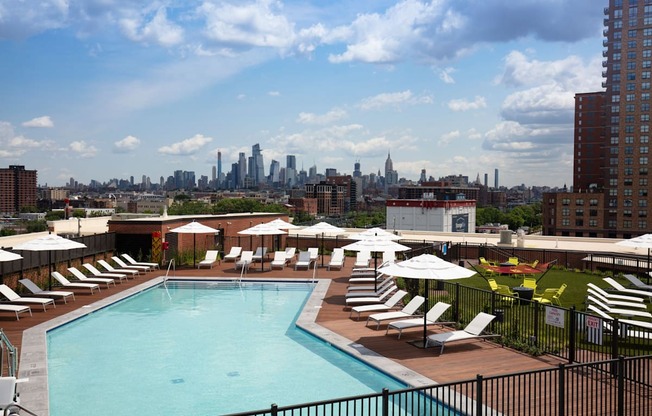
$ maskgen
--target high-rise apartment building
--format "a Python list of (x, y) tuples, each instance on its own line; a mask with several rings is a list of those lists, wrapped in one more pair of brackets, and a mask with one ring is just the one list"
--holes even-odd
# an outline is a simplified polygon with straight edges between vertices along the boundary
[(36, 206), (37, 192), (37, 170), (26, 170), (24, 166), (16, 165), (11, 165), (7, 168), (0, 168), (0, 214), (13, 215), (19, 212), (23, 207)]
[(222, 168), (222, 158), (221, 151), (217, 151), (217, 171), (214, 180), (216, 180), (216, 184), (218, 189), (221, 188), (223, 175)]
[(257, 185), (265, 182), (264, 168), (263, 161), (263, 156), (259, 144), (252, 145), (252, 160), (253, 164), (252, 171), (252, 177), (253, 183)]
[(603, 82), (604, 91), (576, 95), (574, 148), (573, 193), (545, 194), (543, 204), (544, 234), (620, 238), (627, 238), (652, 232), (648, 215), (648, 207), (652, 201), (649, 194), (649, 176), (650, 96), (652, 89), (652, 0), (609, 0), (609, 7), (604, 8), (604, 19)]

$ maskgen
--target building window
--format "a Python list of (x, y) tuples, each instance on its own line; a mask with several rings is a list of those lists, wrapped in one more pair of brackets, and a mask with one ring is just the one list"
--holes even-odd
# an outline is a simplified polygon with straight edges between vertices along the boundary
[(636, 95), (634, 94), (626, 94), (626, 101), (631, 102), (631, 101), (635, 101)]
[(563, 198), (562, 201), (562, 205), (570, 205), (570, 199), (568, 198)]
[(642, 52), (642, 56), (645, 58), (649, 58), (652, 57), (652, 50), (647, 49)]
[[(651, 77), (651, 71), (645, 71), (641, 73), (641, 78), (644, 79), (650, 79)], [(652, 39), (651, 40), (652, 42)]]
[(627, 197), (631, 197), (633, 194), (633, 190), (631, 189), (624, 189), (623, 191), (623, 195)]
[(641, 93), (641, 100), (644, 101), (649, 101), (650, 99), (650, 93)]
[(639, 186), (647, 186), (648, 184), (648, 179), (646, 178), (639, 178)]
[(598, 210), (594, 209), (590, 209), (592, 210), (589, 210), (589, 216), (594, 217), (598, 216)]
[(638, 190), (639, 197), (647, 197), (648, 194), (648, 190), (646, 189), (639, 189), (639, 192)]
[(575, 220), (575, 226), (579, 226), (580, 227), (584, 225), (584, 223), (583, 219), (579, 218)]
[(609, 190), (609, 196), (617, 196), (618, 194), (617, 190), (616, 188), (612, 188), (610, 189)]
[(646, 220), (639, 220), (638, 223), (638, 228), (641, 229), (647, 229), (647, 224)]
[(645, 135), (641, 135), (639, 139), (641, 144), (645, 144), (649, 142), (649, 136)]
[(647, 207), (647, 200), (643, 199), (638, 201), (638, 206), (641, 207)]
[[(633, 168), (625, 168), (624, 170), (624, 174), (627, 175), (633, 175)], [(613, 173), (616, 174), (617, 174), (617, 172)]]
[(633, 158), (631, 157), (625, 157), (624, 160), (624, 165), (632, 165), (633, 163)]
[(633, 144), (634, 142), (634, 137), (632, 136), (625, 136), (625, 144)]
[(646, 157), (640, 157), (639, 160), (639, 164), (642, 165), (647, 165), (648, 163), (648, 158)]
[(640, 146), (639, 148), (639, 152), (642, 154), (647, 154), (648, 152), (648, 148), (649, 150), (648, 146)]
[(650, 88), (650, 84), (651, 86), (650, 82), (642, 82), (641, 85), (641, 89), (645, 90), (649, 90)]
[(647, 211), (645, 210), (639, 210), (638, 214), (639, 218), (646, 218), (647, 216)]
[(628, 209), (627, 210), (623, 210), (623, 216), (628, 218), (631, 217), (632, 217), (632, 211)]
[(596, 199), (590, 199), (589, 201), (589, 205), (592, 206), (597, 206), (598, 204), (598, 200)]
[(644, 122), (648, 122), (650, 119), (650, 115), (648, 114), (641, 114), (640, 117), (640, 121)]
[(633, 182), (633, 179), (631, 178), (625, 178), (624, 181), (624, 185), (627, 186), (632, 186)]
[(649, 132), (649, 125), (645, 124), (644, 124), (640, 126), (640, 132), (645, 133)]
[(623, 228), (628, 229), (632, 227), (632, 221), (630, 220), (624, 220), (623, 223)]
[(624, 154), (632, 154), (634, 153), (633, 148), (633, 146), (626, 146), (624, 149)]
[(569, 216), (570, 214), (570, 209), (568, 208), (562, 208), (562, 216)]
[(620, 102), (620, 96), (616, 94), (617, 95), (612, 95), (612, 102)]
[(575, 215), (578, 216), (583, 216), (584, 214), (584, 210), (580, 208), (579, 208), (575, 210)]
[(648, 173), (648, 168), (646, 167), (640, 167), (639, 170), (639, 175), (647, 175)]
[(619, 141), (619, 137), (617, 136), (612, 136), (610, 139), (610, 143), (613, 145), (618, 145)]
[(575, 204), (578, 205), (584, 205), (584, 200), (582, 199), (576, 199)]

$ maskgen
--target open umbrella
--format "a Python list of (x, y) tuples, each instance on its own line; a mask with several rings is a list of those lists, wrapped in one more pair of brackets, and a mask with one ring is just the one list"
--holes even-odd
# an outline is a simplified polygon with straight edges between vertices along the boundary
[[(288, 230), (300, 228), (300, 227), (288, 222), (283, 220), (279, 218), (275, 218), (277, 219), (265, 224), (270, 224), (268, 225), (272, 226), (281, 230)], [(280, 245), (276, 245), (279, 246), (280, 248)]]
[(650, 268), (650, 251), (652, 248), (652, 234), (645, 234), (640, 236), (639, 236), (625, 240), (620, 241), (615, 244), (617, 245), (635, 248), (647, 248), (647, 256), (648, 272)]
[(187, 224), (170, 230), (172, 232), (178, 233), (193, 234), (193, 268), (195, 267), (196, 259), (196, 234), (206, 234), (210, 233), (212, 234), (219, 233), (219, 230), (213, 228), (200, 223), (195, 221), (193, 221)]
[(85, 244), (81, 243), (61, 237), (55, 234), (48, 234), (48, 235), (31, 240), (13, 247), (14, 250), (35, 251), (48, 251), (48, 290), (51, 290), (51, 268), (52, 264), (51, 257), (52, 251), (66, 251), (74, 249), (86, 248)]
[[(261, 247), (265, 246), (264, 245), (264, 235), (277, 235), (286, 234), (286, 232), (270, 224), (272, 223), (261, 223), (246, 229), (238, 232), (238, 234), (249, 235), (256, 235), (261, 236)], [(265, 270), (264, 269), (264, 256), (261, 257), (261, 271)]]
[(396, 263), (391, 263), (380, 268), (380, 272), (397, 277), (420, 279), (424, 279), (425, 301), (423, 336), (423, 345), (425, 348), (427, 333), (427, 321), (425, 312), (429, 309), (428, 296), (428, 284), (429, 280), (451, 280), (472, 277), (476, 272), (446, 261), (436, 256), (429, 254), (423, 254), (407, 260)]
[[(18, 255), (18, 254), (7, 251), (0, 249), (0, 263), (3, 262), (7, 262), (17, 260), (22, 258), (22, 256)], [(3, 277), (4, 271), (0, 269), (0, 283), (4, 282), (3, 281)]]
[(321, 234), (321, 246), (322, 264), (322, 268), (324, 265), (324, 235), (336, 235), (345, 232), (345, 230), (341, 228), (332, 225), (326, 222), (321, 222), (305, 228), (300, 231), (303, 233), (305, 233), (317, 235)]
[(375, 228), (370, 228), (358, 233), (352, 234), (348, 236), (351, 239), (357, 240), (374, 239), (386, 239), (398, 241), (401, 237), (393, 233), (387, 231), (377, 227), (373, 227)]
[[(360, 240), (342, 247), (346, 250), (357, 251), (365, 251), (374, 253), (374, 274), (376, 275), (378, 271), (377, 258), (376, 253), (381, 252), (381, 253), (389, 251), (393, 252), (410, 250), (410, 247), (400, 244), (390, 239), (380, 236), (382, 237), (373, 237)], [(376, 283), (376, 279), (374, 279), (374, 288), (377, 289)]]

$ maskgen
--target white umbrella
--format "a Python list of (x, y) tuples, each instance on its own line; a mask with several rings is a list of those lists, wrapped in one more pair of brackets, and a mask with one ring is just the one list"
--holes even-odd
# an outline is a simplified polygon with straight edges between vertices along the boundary
[(0, 249), (0, 262), (4, 262), (17, 260), (22, 258), (23, 257), (18, 254), (14, 253)]
[[(374, 269), (376, 273), (378, 271), (377, 262), (377, 257), (375, 253), (382, 252), (380, 253), (391, 251), (389, 252), (405, 251), (410, 249), (410, 247), (400, 244), (390, 239), (381, 237), (374, 237), (360, 240), (342, 247), (346, 250), (356, 251), (360, 252), (365, 251), (374, 253)], [(376, 290), (376, 280), (374, 280), (374, 286)]]
[(48, 235), (31, 240), (13, 247), (14, 250), (35, 251), (48, 251), (48, 270), (49, 274), (48, 279), (48, 287), (51, 291), (51, 255), (52, 251), (66, 251), (74, 249), (86, 248), (85, 244), (81, 243), (61, 237), (55, 234), (48, 234)]
[(200, 223), (195, 221), (193, 221), (187, 224), (170, 230), (171, 232), (189, 234), (193, 234), (193, 268), (195, 267), (196, 259), (196, 234), (206, 234), (210, 233), (212, 234), (219, 233), (219, 230), (213, 228)]
[(305, 228), (300, 231), (303, 233), (307, 233), (317, 235), (321, 234), (322, 238), (321, 250), (322, 252), (322, 268), (324, 265), (324, 259), (323, 255), (324, 247), (324, 235), (334, 235), (341, 234), (347, 230), (332, 225), (326, 222), (320, 222), (313, 225)]
[(289, 229), (293, 229), (300, 228), (300, 227), (293, 224), (285, 221), (279, 218), (276, 219), (266, 224), (282, 230)]
[(648, 257), (647, 262), (649, 271), (650, 267), (650, 251), (652, 248), (652, 234), (646, 234), (639, 236), (618, 242), (615, 244), (622, 246), (636, 248), (647, 248), (647, 255)]
[[(264, 235), (277, 235), (286, 234), (286, 232), (274, 226), (269, 223), (264, 223), (258, 224), (244, 230), (239, 231), (238, 234), (249, 235), (254, 235), (261, 236), (261, 247), (263, 246), (264, 240)], [(261, 271), (265, 270), (264, 269), (264, 256), (261, 257)]]
[(436, 256), (429, 254), (423, 254), (407, 260), (382, 266), (379, 270), (383, 273), (397, 277), (420, 279), (424, 279), (425, 283), (424, 287), (425, 291), (423, 340), (425, 348), (427, 325), (427, 321), (425, 311), (429, 309), (428, 298), (428, 284), (429, 280), (451, 280), (472, 277), (476, 272), (444, 260)]
[(358, 233), (352, 234), (348, 236), (350, 239), (359, 240), (363, 240), (367, 239), (374, 238), (388, 239), (397, 241), (401, 239), (401, 237), (393, 233), (387, 231), (378, 227), (374, 227)]

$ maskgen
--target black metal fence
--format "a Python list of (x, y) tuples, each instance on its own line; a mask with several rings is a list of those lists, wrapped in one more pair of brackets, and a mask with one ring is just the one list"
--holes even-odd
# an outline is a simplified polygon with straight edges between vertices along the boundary
[(651, 380), (652, 355), (638, 357), (620, 358), (589, 363), (562, 365), (553, 368), (487, 377), (479, 375), (474, 379), (417, 388), (411, 388), (392, 392), (385, 390), (379, 393), (291, 406), (272, 405), (269, 409), (234, 414), (230, 416), (325, 415), (367, 415), (388, 416), (421, 415), (428, 416), (479, 415), (584, 416), (610, 416), (614, 415), (645, 416), (652, 414)]
[(464, 286), (458, 283), (439, 282), (439, 286), (430, 291), (429, 298), (433, 302), (442, 301), (453, 305), (441, 320), (459, 322), (462, 327), (471, 320), (481, 310), (498, 317), (491, 323), (490, 332), (501, 335), (500, 342), (506, 345), (533, 355), (550, 354), (566, 359), (569, 363), (582, 362), (590, 362), (603, 359), (649, 354), (652, 349), (652, 333), (631, 325), (624, 325), (618, 321), (597, 317), (590, 313), (552, 305), (543, 305), (538, 302), (513, 296), (500, 295), (492, 291)]

